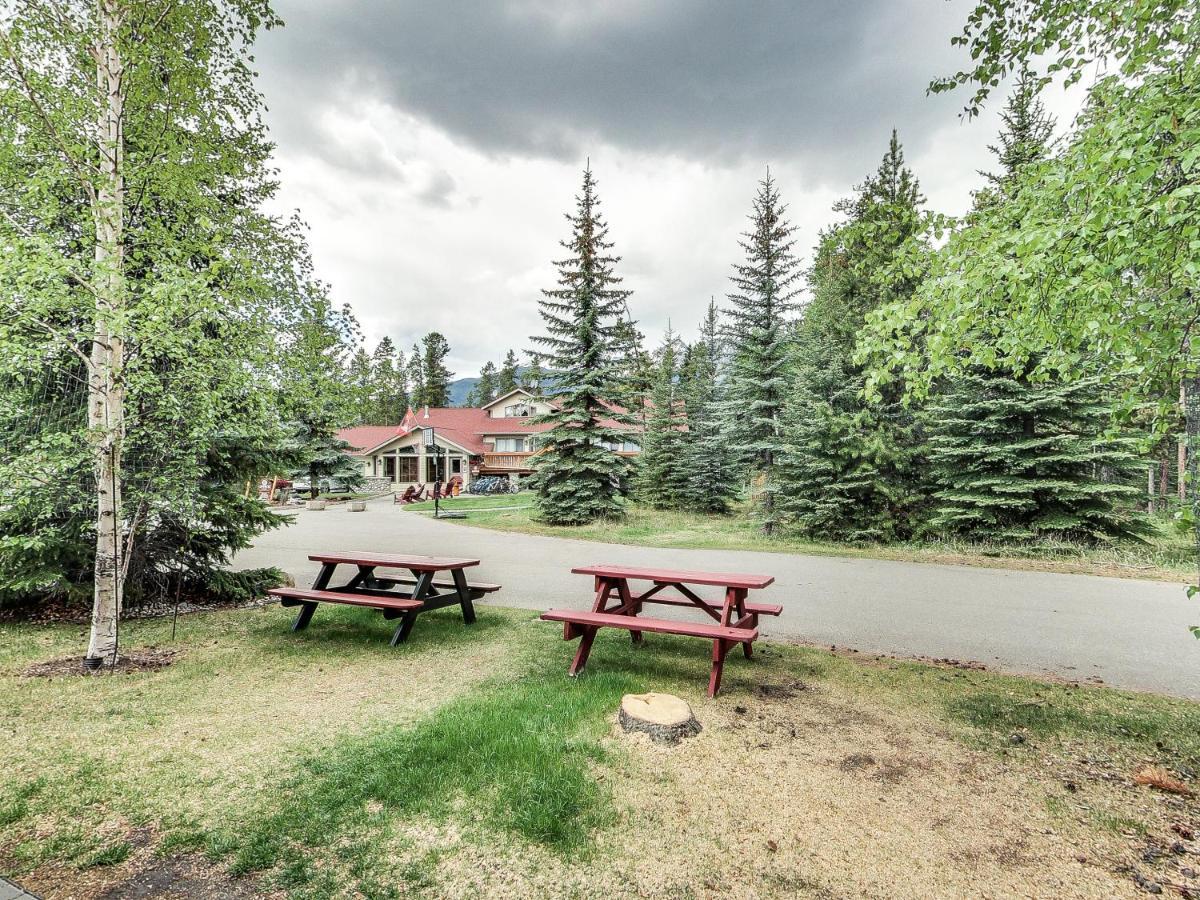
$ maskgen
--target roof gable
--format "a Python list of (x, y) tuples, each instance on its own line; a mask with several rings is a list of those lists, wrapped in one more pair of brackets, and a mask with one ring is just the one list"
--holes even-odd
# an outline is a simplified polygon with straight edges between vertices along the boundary
[(481, 407), (482, 410), (487, 411), (518, 394), (524, 395), (526, 397), (531, 399), (534, 397), (528, 390), (518, 387), (498, 397)]

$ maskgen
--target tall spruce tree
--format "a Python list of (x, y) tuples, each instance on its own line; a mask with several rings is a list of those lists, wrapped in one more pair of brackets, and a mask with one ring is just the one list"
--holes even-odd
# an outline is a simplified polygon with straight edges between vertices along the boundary
[[(1138, 463), (1132, 438), (1108, 433), (1115, 411), (1105, 398), (1106, 389), (1095, 376), (1069, 382), (1060, 377), (1033, 381), (1028, 376), (1033, 361), (1022, 369), (974, 367), (938, 385), (928, 412), (930, 458), (937, 483), (935, 512), (929, 523), (932, 531), (994, 540), (1019, 541), (1051, 536), (1092, 541), (1137, 533), (1144, 525), (1132, 502), (1141, 490), (1132, 483)], [(1022, 170), (1046, 158), (1055, 123), (1039, 101), (1036, 80), (1023, 71), (1002, 113), (1003, 129), (991, 150), (1002, 167), (998, 174), (986, 174), (992, 188), (975, 196), (979, 208), (1013, 199), (1020, 190)]]
[(796, 308), (796, 283), (801, 273), (794, 249), (793, 227), (785, 219), (786, 208), (768, 171), (759, 185), (749, 218), (752, 226), (739, 243), (745, 254), (745, 261), (734, 265), (727, 328), (730, 351), (730, 367), (726, 403), (726, 433), (751, 484), (752, 511), (765, 534), (775, 533), (781, 522), (776, 500), (779, 489), (776, 467), (782, 443), (780, 426), (788, 385), (789, 344), (792, 314)]
[(881, 304), (912, 295), (927, 248), (919, 239), (921, 194), (916, 180), (907, 166), (895, 131), (877, 172), (859, 187), (857, 194), (836, 206), (849, 220), (823, 234), (808, 278), (812, 299), (796, 332), (796, 370), (786, 417), (786, 444), (779, 476), (786, 486), (782, 504), (790, 524), (805, 533), (854, 541), (893, 540), (910, 536), (918, 524), (928, 490), (921, 462), (922, 438), (915, 414), (901, 403), (900, 386), (890, 386), (876, 402), (868, 403), (863, 394), (865, 376), (854, 360), (855, 345), (866, 315)]
[(496, 383), (495, 388), (496, 396), (502, 396), (516, 389), (520, 384), (520, 369), (518, 357), (514, 350), (509, 348), (496, 376)]
[(378, 343), (372, 357), (372, 407), (370, 419), (373, 424), (398, 424), (402, 419), (408, 404), (404, 367), (403, 354), (397, 352), (394, 344), (390, 338), (385, 335)]
[(540, 438), (533, 481), (537, 519), (553, 524), (573, 526), (623, 514), (622, 484), (628, 474), (628, 462), (605, 446), (624, 441), (630, 421), (628, 414), (615, 410), (621, 386), (617, 341), (629, 291), (620, 288), (621, 279), (614, 272), (620, 258), (612, 254), (607, 225), (601, 215), (591, 167), (585, 168), (575, 211), (565, 215), (571, 225), (571, 237), (561, 243), (568, 255), (555, 263), (559, 273), (556, 288), (544, 290), (539, 306), (547, 332), (532, 339), (541, 349), (534, 354), (535, 364), (544, 365), (553, 387), (553, 408), (533, 422), (551, 426)]
[[(998, 137), (998, 145), (989, 145), (989, 149), (1002, 167), (999, 173), (982, 172), (994, 191), (1002, 196), (1014, 194), (1017, 174), (1028, 165), (1046, 158), (1056, 124), (1055, 120), (1046, 110), (1040, 99), (1038, 79), (1025, 67), (1020, 73), (1014, 89), (1001, 114), (1003, 129)], [(976, 195), (977, 205), (983, 200), (983, 195)]]
[(679, 365), (681, 350), (679, 337), (668, 327), (653, 367), (650, 401), (647, 405), (646, 424), (641, 437), (636, 493), (641, 501), (660, 509), (680, 507), (686, 474), (680, 457), (684, 445), (686, 416), (681, 390)]
[(481, 369), (479, 379), (468, 395), (466, 405), (470, 407), (481, 407), (489, 403), (498, 396), (497, 389), (497, 372), (495, 364), (489, 361)]
[(373, 382), (371, 357), (364, 347), (358, 347), (352, 357), (347, 367), (346, 378), (351, 394), (350, 420), (355, 424), (367, 424), (373, 420)]
[(930, 459), (941, 488), (936, 492), (937, 508), (930, 522), (931, 531), (1002, 541), (1023, 541), (1047, 536), (1089, 541), (1134, 535), (1144, 530), (1140, 510), (1135, 508), (1143, 466), (1133, 437), (1107, 434), (1114, 413), (1099, 378), (1036, 382), (1004, 372), (979, 369), (962, 375), (929, 407)]
[(411, 349), (406, 367), (410, 406), (419, 407), (428, 404), (425, 388), (425, 377), (421, 346), (415, 342)]
[(445, 407), (450, 405), (450, 382), (455, 374), (445, 366), (445, 359), (449, 352), (449, 346), (445, 337), (438, 332), (429, 332), (422, 340), (422, 371), (423, 375), (422, 404), (434, 407)]
[(719, 327), (719, 316), (715, 301), (710, 301), (698, 340), (689, 347), (681, 376), (681, 392), (686, 413), (687, 428), (677, 466), (683, 476), (679, 491), (679, 504), (689, 510), (710, 514), (724, 514), (728, 512), (738, 488), (733, 456), (729, 442), (723, 429), (722, 394), (719, 373), (724, 353)]

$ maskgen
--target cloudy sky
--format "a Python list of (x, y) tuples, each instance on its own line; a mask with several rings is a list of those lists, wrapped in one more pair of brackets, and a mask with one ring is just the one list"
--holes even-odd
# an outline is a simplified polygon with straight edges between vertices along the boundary
[[(287, 27), (263, 35), (256, 52), (282, 179), (280, 210), (297, 208), (309, 224), (316, 271), (357, 314), (370, 347), (386, 333), (405, 349), (430, 329), (449, 337), (452, 370), (467, 376), (511, 347), (522, 351), (539, 328), (538, 291), (554, 284), (553, 266), (585, 160), (590, 158), (634, 313), (653, 343), (669, 322), (689, 338), (710, 296), (722, 299), (756, 181), (770, 165), (806, 251), (833, 216), (831, 205), (874, 169), (895, 126), (931, 207), (954, 214), (966, 209), (996, 130), (995, 108), (973, 122), (959, 120), (962, 95), (925, 96), (930, 79), (964, 66), (963, 52), (949, 44), (973, 4), (967, 0), (862, 0), (718, 2), (714, 0), (496, 0), (489, 2), (366, 0), (277, 0)], [(1065, 124), (1074, 109), (1074, 97), (1052, 89), (1046, 101)]]

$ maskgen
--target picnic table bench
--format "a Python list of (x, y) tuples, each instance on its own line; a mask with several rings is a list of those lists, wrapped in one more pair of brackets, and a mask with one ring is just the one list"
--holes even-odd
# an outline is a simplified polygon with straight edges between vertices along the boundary
[[(347, 552), (343, 553), (309, 555), (310, 560), (321, 563), (322, 567), (311, 588), (281, 587), (268, 590), (269, 594), (279, 598), (283, 607), (302, 607), (292, 625), (293, 632), (307, 628), (319, 603), (331, 603), (379, 609), (387, 620), (400, 619), (389, 644), (395, 647), (408, 637), (419, 614), (452, 605), (460, 605), (464, 623), (471, 624), (476, 620), (473, 601), (500, 589), (501, 585), (467, 581), (464, 569), (480, 564), (478, 559), (448, 558), (409, 555)], [(345, 584), (333, 587), (329, 586), (338, 565), (352, 565), (358, 570)], [(375, 573), (379, 569), (401, 571), (381, 576)], [(436, 580), (445, 573), (449, 574), (449, 580)]]
[[(748, 601), (748, 591), (767, 587), (775, 581), (772, 576), (599, 565), (573, 568), (572, 573), (594, 576), (595, 600), (591, 611), (552, 609), (540, 616), (544, 620), (564, 623), (564, 640), (580, 639), (579, 647), (569, 669), (569, 675), (577, 675), (585, 666), (597, 632), (605, 626), (630, 630), (634, 643), (641, 643), (643, 632), (675, 634), (712, 640), (712, 665), (708, 689), (709, 697), (715, 696), (720, 687), (725, 658), (729, 650), (740, 644), (747, 659), (752, 656), (752, 642), (758, 638), (758, 620), (761, 615), (780, 616), (783, 606)], [(716, 623), (698, 623), (669, 619), (650, 618), (642, 615), (644, 604), (653, 604), (698, 608)], [(704, 600), (692, 590), (692, 585), (724, 587), (724, 600), (719, 602)], [(636, 595), (628, 584), (632, 580), (651, 582), (651, 586)], [(608, 605), (615, 593), (616, 603)], [(661, 593), (669, 589), (676, 595)]]

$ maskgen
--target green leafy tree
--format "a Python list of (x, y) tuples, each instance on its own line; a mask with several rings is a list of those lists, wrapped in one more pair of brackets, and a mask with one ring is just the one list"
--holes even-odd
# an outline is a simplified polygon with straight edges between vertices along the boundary
[[(283, 432), (270, 404), (286, 364), (278, 354), (287, 330), (323, 301), (322, 289), (312, 281), (300, 226), (262, 213), (276, 188), (249, 57), (256, 32), (278, 22), (259, 2), (25, 2), (12, 9), (0, 25), (0, 285), (4, 324), (0, 332), (0, 372), (5, 417), (23, 416), (22, 445), (49, 451), (31, 456), (15, 445), (0, 464), (0, 580), (30, 596), (92, 594), (92, 624), (87, 656), (114, 661), (127, 584), (137, 594), (161, 589), (168, 578), (208, 578), (228, 553), (277, 521), (245, 495), (245, 480), (280, 463)], [(56, 396), (9, 391), (47, 368), (43, 386), (63, 377), (81, 389)], [(64, 552), (55, 559), (45, 553), (53, 545)]]
[[(1019, 191), (993, 209), (945, 225), (949, 235), (921, 291), (910, 300), (885, 307), (873, 317), (864, 350), (872, 363), (870, 391), (901, 377), (914, 397), (922, 396), (949, 374), (1002, 367), (1034, 379), (1085, 377), (1099, 364), (1113, 374), (1127, 408), (1144, 403), (1147, 384), (1154, 400), (1158, 385), (1182, 384), (1181, 406), (1193, 450), (1200, 435), (1196, 350), (1191, 330), (1200, 318), (1200, 274), (1194, 264), (1194, 245), (1200, 237), (1200, 169), (1195, 164), (1200, 148), (1200, 14), (1188, 0), (1061, 0), (1029, 6), (978, 2), (956, 42), (969, 50), (971, 63), (956, 74), (933, 82), (935, 92), (972, 86), (966, 110), (975, 114), (1004, 77), (1029, 66), (1043, 85), (1057, 75), (1072, 84), (1102, 60), (1105, 72), (1089, 88), (1087, 106), (1060, 154), (1021, 170)], [(1180, 413), (1160, 400), (1159, 423), (1166, 428)], [(1197, 453), (1188, 451), (1189, 469)]]
[(496, 378), (495, 396), (502, 396), (514, 390), (520, 386), (520, 369), (518, 357), (513, 350), (509, 349), (506, 354)]
[(636, 491), (640, 500), (656, 508), (678, 508), (682, 501), (682, 491), (686, 476), (681, 457), (686, 435), (686, 413), (681, 389), (679, 364), (680, 342), (669, 326), (653, 367), (653, 382), (647, 409), (646, 425), (641, 437)]
[[(562, 525), (582, 524), (623, 514), (622, 482), (628, 475), (627, 460), (608, 449), (610, 445), (624, 441), (631, 418), (615, 409), (622, 385), (616, 345), (630, 291), (622, 289), (614, 268), (621, 258), (611, 254), (612, 244), (607, 238), (608, 228), (601, 214), (590, 167), (585, 170), (575, 212), (567, 214), (572, 236), (562, 244), (568, 255), (555, 263), (559, 272), (557, 288), (544, 290), (539, 307), (547, 332), (532, 339), (541, 348), (533, 358), (546, 367), (555, 402), (551, 411), (532, 420), (552, 427), (541, 435), (533, 482), (537, 517), (544, 522)], [(548, 390), (543, 381), (540, 394)]]
[(855, 196), (836, 205), (848, 221), (824, 233), (808, 278), (813, 298), (796, 333), (796, 373), (788, 404), (780, 478), (785, 487), (782, 506), (791, 525), (808, 534), (857, 541), (889, 541), (910, 536), (918, 527), (928, 485), (922, 466), (920, 424), (897, 389), (866, 399), (863, 368), (855, 362), (855, 348), (865, 315), (877, 306), (911, 294), (917, 285), (927, 249), (921, 241), (920, 188), (907, 166), (895, 131), (878, 170), (860, 186)]
[(679, 489), (679, 505), (693, 511), (710, 514), (726, 514), (738, 490), (737, 472), (728, 437), (723, 428), (722, 387), (718, 375), (725, 355), (719, 325), (719, 315), (715, 302), (710, 301), (697, 341), (689, 346), (681, 377), (681, 391), (685, 409), (687, 426), (679, 459), (676, 464), (683, 477)]
[(754, 513), (765, 535), (773, 533), (781, 522), (776, 502), (779, 486), (775, 469), (781, 445), (781, 417), (787, 392), (791, 317), (796, 307), (796, 283), (801, 273), (794, 252), (794, 229), (785, 218), (786, 208), (768, 171), (758, 187), (750, 216), (751, 228), (740, 241), (746, 260), (734, 265), (733, 288), (726, 312), (730, 362), (726, 404), (726, 431), (741, 465), (750, 478)]
[[(1031, 383), (1024, 370), (977, 367), (945, 380), (933, 397), (929, 412), (930, 460), (939, 483), (930, 529), (996, 540), (1027, 540), (1047, 536), (1092, 540), (1130, 533), (1138, 524), (1128, 501), (1139, 490), (1131, 484), (1131, 467), (1137, 465), (1130, 439), (1109, 439), (1105, 434), (1115, 415), (1111, 405), (1095, 399), (1110, 391), (1093, 376), (1072, 382), (1056, 377)], [(992, 151), (1001, 165), (1001, 173), (988, 176), (993, 190), (976, 197), (982, 207), (1004, 202), (1020, 191), (1022, 170), (1047, 159), (1054, 123), (1038, 102), (1036, 82), (1027, 71), (1022, 73), (1002, 115), (1004, 127)]]

